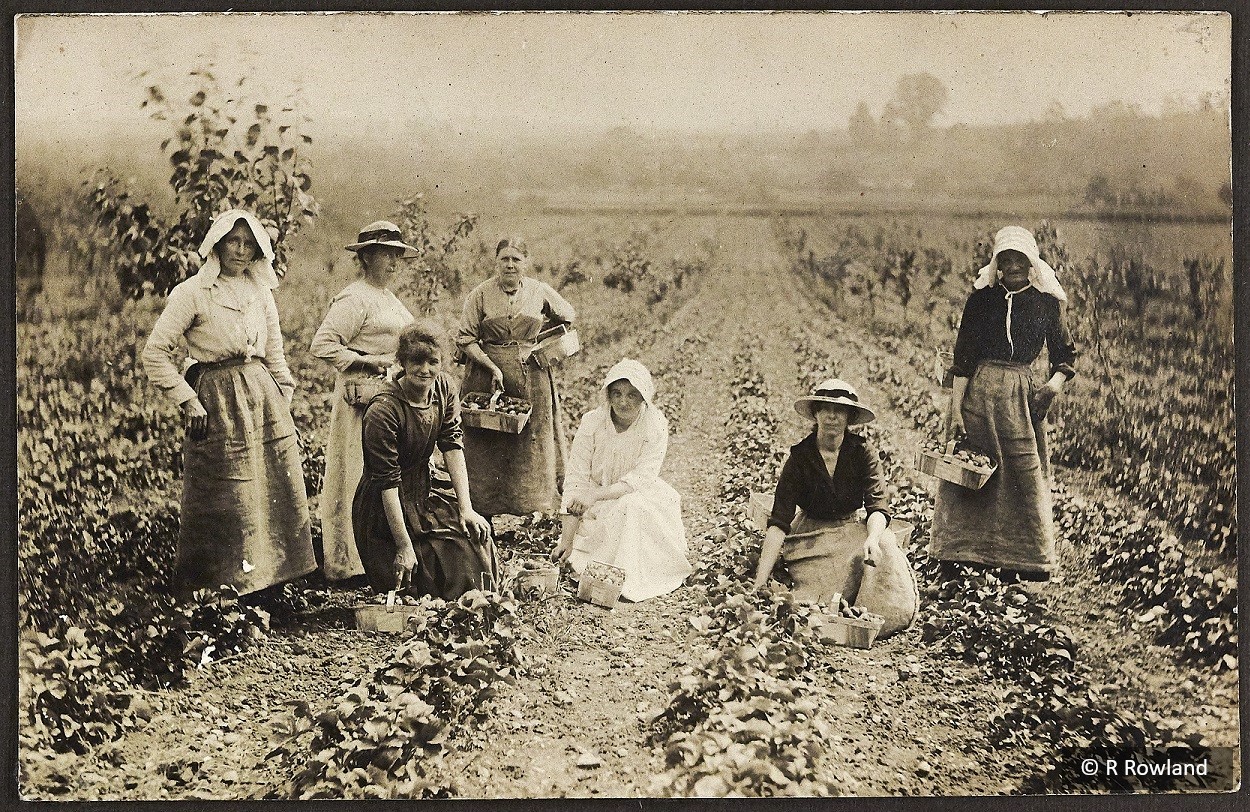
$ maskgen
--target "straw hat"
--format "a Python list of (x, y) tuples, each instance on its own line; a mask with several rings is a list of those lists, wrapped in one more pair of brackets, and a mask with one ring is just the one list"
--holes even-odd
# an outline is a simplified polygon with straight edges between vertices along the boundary
[(824, 381), (815, 386), (811, 394), (797, 399), (794, 405), (796, 412), (808, 420), (814, 420), (812, 405), (816, 403), (830, 403), (849, 407), (848, 425), (868, 423), (875, 419), (875, 412), (860, 403), (858, 394), (854, 387), (844, 380), (833, 378)]
[(417, 258), (420, 252), (413, 247), (403, 242), (402, 234), (398, 226), (388, 221), (375, 221), (362, 229), (358, 235), (358, 241), (346, 246), (346, 250), (356, 252), (365, 247), (373, 245), (378, 245), (405, 249), (404, 258)]

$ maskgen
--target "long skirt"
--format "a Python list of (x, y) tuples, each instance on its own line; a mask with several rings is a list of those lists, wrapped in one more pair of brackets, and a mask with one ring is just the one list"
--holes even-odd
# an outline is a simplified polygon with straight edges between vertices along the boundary
[(326, 579), (333, 581), (344, 580), (364, 573), (356, 546), (352, 523), (352, 501), (364, 470), (364, 459), (362, 439), (363, 410), (344, 401), (344, 376), (340, 374), (336, 378), (332, 404), (330, 428), (325, 451), (325, 471), (319, 505), (323, 540), (323, 569)]
[[(520, 362), (520, 347), (484, 344), (483, 349), (504, 373), (506, 395), (530, 400), (533, 410), (525, 427), (519, 435), (465, 426), (464, 451), (474, 509), (489, 516), (500, 514), (521, 515), (555, 510), (559, 504), (567, 449), (557, 387), (551, 370), (540, 369), (532, 362)], [(489, 370), (469, 360), (461, 392), (491, 392), (491, 379)]]
[(626, 571), (621, 596), (632, 601), (639, 601), (669, 593), (678, 587), (693, 570), (686, 557), (687, 546), (681, 518), (679, 494), (663, 480), (657, 480), (651, 485), (613, 500), (595, 503), (583, 516), (570, 555), (570, 565), (580, 574), (590, 562), (596, 561), (618, 567)]
[[(495, 589), (498, 568), (492, 539), (481, 545), (474, 542), (460, 529), (458, 503), (450, 479), (427, 465), (403, 472), (399, 495), (407, 529), (417, 558), (411, 585), (405, 592), (415, 597), (429, 595), (452, 600), (473, 589)], [(382, 503), (382, 486), (366, 476), (359, 484), (354, 500), (353, 515), (356, 542), (364, 571), (372, 587), (381, 593), (396, 588), (395, 556), (397, 548)]]
[(1053, 504), (1048, 478), (1046, 439), (1042, 421), (1033, 419), (1031, 403), (1037, 387), (1027, 365), (999, 362), (981, 362), (967, 385), (962, 411), (969, 444), (998, 461), (998, 469), (982, 489), (974, 490), (940, 481), (931, 532), (930, 554), (939, 560), (965, 562), (1038, 574), (1051, 574), (1056, 564)]
[(184, 476), (175, 579), (177, 589), (184, 595), (196, 589), (231, 585), (244, 595), (312, 572), (316, 567), (311, 541), (310, 522), (300, 453), (291, 412), (269, 370), (259, 361), (241, 365), (206, 370), (197, 381), (197, 395), (209, 415), (206, 438), (184, 441)]

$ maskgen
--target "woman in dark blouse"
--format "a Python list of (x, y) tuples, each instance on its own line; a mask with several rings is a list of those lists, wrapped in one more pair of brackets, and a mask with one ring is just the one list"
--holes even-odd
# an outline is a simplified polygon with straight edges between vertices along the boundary
[[(369, 402), (363, 424), (364, 473), (353, 500), (353, 529), (364, 573), (375, 590), (403, 589), (413, 596), (430, 595), (453, 600), (472, 589), (492, 586), (497, 571), (489, 523), (472, 508), (466, 470), (457, 386), (442, 369), (443, 332), (430, 322), (417, 322), (401, 330), (395, 359), (402, 371), (399, 377)], [(450, 478), (429, 464), (436, 445), (441, 451)]]
[[(939, 483), (930, 546), (930, 555), (950, 565), (955, 562), (999, 568), (1007, 578), (1047, 581), (1055, 565), (1055, 538), (1044, 421), (1052, 402), (1075, 373), (1076, 347), (1066, 326), (1061, 305), (1067, 299), (1053, 269), (1041, 259), (1035, 239), (1026, 229), (1011, 225), (996, 233), (992, 261), (981, 270), (964, 309), (954, 352), (952, 401), (948, 422), (949, 435), (966, 434), (968, 444), (992, 457), (1000, 467), (984, 487), (976, 491), (945, 482)], [(1046, 382), (1038, 386), (1030, 369), (1046, 345), (1050, 368)]]
[[(766, 583), (789, 538), (818, 534), (803, 545), (803, 561), (822, 556), (821, 549), (807, 549), (815, 545), (841, 548), (852, 543), (871, 557), (887, 531), (891, 518), (886, 506), (886, 488), (879, 455), (866, 439), (846, 431), (849, 425), (866, 423), (876, 419), (874, 413), (860, 402), (856, 390), (843, 380), (829, 379), (818, 385), (811, 395), (796, 400), (795, 410), (814, 424), (814, 431), (793, 447), (780, 475), (754, 581), (757, 588)], [(804, 583), (803, 568), (791, 567), (795, 593), (801, 598), (822, 601), (843, 590), (841, 583)], [(866, 521), (858, 518), (860, 507), (866, 511)], [(804, 511), (799, 521), (795, 521), (797, 507)], [(783, 553), (789, 564), (794, 549)], [(848, 568), (845, 577), (853, 576)]]

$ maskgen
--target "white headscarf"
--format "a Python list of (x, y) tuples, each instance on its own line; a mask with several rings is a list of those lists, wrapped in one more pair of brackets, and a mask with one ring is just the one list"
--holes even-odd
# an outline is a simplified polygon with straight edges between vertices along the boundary
[(602, 387), (602, 395), (605, 408), (608, 408), (607, 390), (612, 383), (618, 380), (626, 380), (639, 391), (647, 405), (651, 406), (655, 393), (655, 387), (651, 374), (643, 364), (635, 359), (623, 358), (608, 371)]
[(255, 281), (266, 288), (273, 289), (279, 286), (278, 275), (273, 266), (275, 256), (270, 237), (258, 218), (247, 210), (233, 209), (218, 216), (213, 222), (198, 251), (205, 260), (196, 276), (204, 287), (210, 287), (221, 274), (220, 262), (213, 247), (230, 232), (238, 221), (242, 220), (247, 224), (261, 252), (261, 256), (249, 266), (248, 270)]
[(1001, 280), (997, 265), (997, 255), (1005, 250), (1017, 250), (1029, 259), (1031, 266), (1029, 276), (1030, 284), (1039, 291), (1052, 295), (1062, 302), (1067, 302), (1067, 296), (1057, 278), (1055, 270), (1041, 259), (1039, 249), (1035, 239), (1028, 230), (1018, 226), (1008, 226), (1001, 229), (995, 234), (992, 259), (989, 264), (981, 269), (974, 283), (974, 288), (981, 289), (995, 285)]

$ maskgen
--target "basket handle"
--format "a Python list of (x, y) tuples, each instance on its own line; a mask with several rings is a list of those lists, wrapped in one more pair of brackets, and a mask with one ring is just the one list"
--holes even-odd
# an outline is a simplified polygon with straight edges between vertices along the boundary
[(498, 389), (493, 392), (488, 404), (488, 409), (494, 411), (496, 408), (500, 397), (503, 393), (503, 389)]
[(952, 439), (948, 441), (945, 450), (944, 455), (948, 457), (952, 456), (954, 454), (956, 443), (956, 439)]
[(386, 611), (389, 613), (395, 611), (396, 591), (397, 590), (393, 589), (388, 592), (386, 604)]

